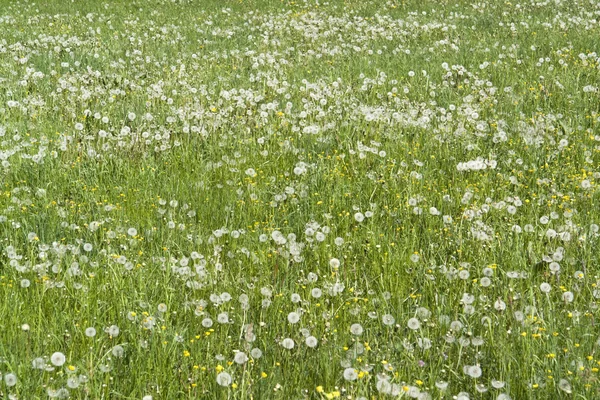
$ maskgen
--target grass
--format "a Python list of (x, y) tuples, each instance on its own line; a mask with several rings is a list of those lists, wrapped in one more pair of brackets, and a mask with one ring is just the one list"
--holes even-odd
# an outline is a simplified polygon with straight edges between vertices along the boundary
[(600, 66), (597, 44), (599, 3), (564, 1), (550, 3), (389, 1), (269, 2), (164, 1), (142, 2), (33, 2), (0, 0), (0, 365), (0, 398), (151, 399), (408, 398), (513, 399), (598, 398), (598, 289)]

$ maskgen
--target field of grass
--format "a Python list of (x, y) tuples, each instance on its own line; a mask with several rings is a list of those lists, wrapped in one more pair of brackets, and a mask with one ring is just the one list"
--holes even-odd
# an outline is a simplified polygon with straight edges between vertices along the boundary
[(0, 0), (0, 399), (388, 399), (600, 399), (600, 191), (600, 4), (599, 0), (430, 1), (426, 0), (268, 1), (52, 1)]

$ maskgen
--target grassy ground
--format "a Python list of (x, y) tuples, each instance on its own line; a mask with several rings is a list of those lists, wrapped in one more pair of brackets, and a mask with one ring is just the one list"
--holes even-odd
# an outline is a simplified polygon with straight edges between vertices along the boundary
[(0, 390), (0, 398), (148, 399), (411, 398), (502, 399), (599, 398), (598, 282), (600, 106), (599, 3), (595, 1), (514, 2), (380, 1), (281, 2), (219, 1), (40, 2), (0, 0)]

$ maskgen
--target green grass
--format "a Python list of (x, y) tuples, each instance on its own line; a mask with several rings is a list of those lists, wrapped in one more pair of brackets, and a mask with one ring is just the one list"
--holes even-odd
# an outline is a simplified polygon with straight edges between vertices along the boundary
[[(151, 399), (323, 399), (328, 398), (593, 399), (599, 397), (598, 286), (600, 94), (599, 2), (513, 2), (347, 1), (311, 2), (271, 1), (33, 2), (0, 0), (0, 377), (0, 398)], [(306, 345), (308, 335), (317, 339), (316, 348)], [(300, 314), (297, 324), (287, 320), (290, 313)], [(284, 339), (293, 339), (293, 349), (283, 347)], [(63, 353), (64, 365), (52, 355)]]

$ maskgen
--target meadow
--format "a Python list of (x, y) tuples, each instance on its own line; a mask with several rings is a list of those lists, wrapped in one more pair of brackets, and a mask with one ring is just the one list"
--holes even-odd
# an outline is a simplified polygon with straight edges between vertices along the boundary
[(596, 0), (431, 1), (427, 0), (233, 1), (202, 0), (62, 1), (0, 0), (0, 399), (392, 399), (600, 399), (600, 206), (600, 2)]

